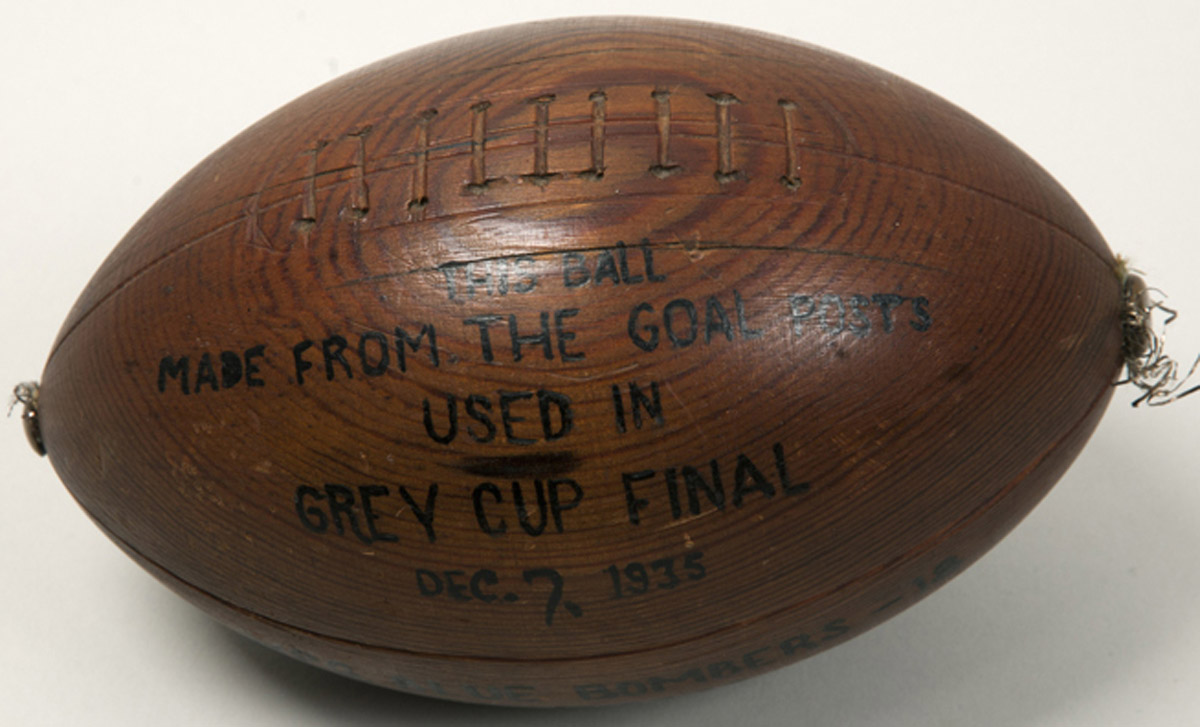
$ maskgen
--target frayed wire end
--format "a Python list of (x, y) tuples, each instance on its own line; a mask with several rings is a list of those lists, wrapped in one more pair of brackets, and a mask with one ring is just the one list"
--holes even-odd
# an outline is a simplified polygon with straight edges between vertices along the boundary
[(39, 384), (35, 381), (19, 383), (14, 387), (13, 394), (9, 409), (10, 416), (18, 404), (23, 405), (22, 418), (27, 438), (32, 448), (41, 456), (46, 456), (46, 450), (41, 436), (38, 412)]
[[(1164, 352), (1166, 327), (1177, 317), (1177, 312), (1163, 304), (1161, 291), (1148, 287), (1137, 271), (1129, 267), (1128, 259), (1118, 256), (1116, 271), (1122, 284), (1122, 352), (1126, 376), (1116, 384), (1131, 384), (1143, 393), (1132, 404), (1135, 408), (1143, 403), (1152, 406), (1168, 404), (1200, 390), (1200, 385), (1185, 388), (1189, 380), (1200, 366), (1199, 355), (1185, 375), (1180, 377), (1180, 365)], [(1159, 329), (1155, 330), (1153, 318), (1154, 310), (1166, 316)]]

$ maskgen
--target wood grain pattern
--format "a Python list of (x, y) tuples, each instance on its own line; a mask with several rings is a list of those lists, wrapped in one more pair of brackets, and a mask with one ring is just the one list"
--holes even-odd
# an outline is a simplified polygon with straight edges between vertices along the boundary
[(270, 115), (195, 167), (137, 223), (96, 274), (64, 324), (43, 375), (39, 414), (47, 453), (74, 497), (113, 540), (170, 587), (232, 627), (304, 661), (384, 686), (458, 700), (518, 704), (608, 704), (713, 686), (785, 664), (846, 640), (919, 600), (985, 552), (1031, 509), (1077, 455), (1105, 408), (1120, 361), (1120, 289), (1109, 250), (1085, 214), (1042, 169), (986, 126), (928, 93), (873, 67), (786, 39), (705, 24), (623, 19), (538, 23), (467, 36), (402, 54), (334, 81)]

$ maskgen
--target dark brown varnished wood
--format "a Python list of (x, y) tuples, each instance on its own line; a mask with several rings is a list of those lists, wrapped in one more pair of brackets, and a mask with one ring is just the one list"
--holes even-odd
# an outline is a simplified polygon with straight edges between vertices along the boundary
[(360, 70), (312, 92), (248, 129), (190, 172), (137, 223), (93, 278), (64, 324), (43, 376), (38, 410), (44, 446), (71, 493), (114, 541), (170, 587), (230, 626), (293, 656), (366, 681), (455, 700), (531, 704), (606, 704), (712, 686), (785, 664), (851, 638), (915, 602), (983, 554), (1033, 507), (1078, 453), (1104, 410), (1121, 357), (1120, 286), (1110, 251), (1084, 213), (1043, 170), (994, 132), (938, 98), (876, 68), (792, 41), (729, 28), (673, 21), (590, 19), (517, 26), (433, 44)]

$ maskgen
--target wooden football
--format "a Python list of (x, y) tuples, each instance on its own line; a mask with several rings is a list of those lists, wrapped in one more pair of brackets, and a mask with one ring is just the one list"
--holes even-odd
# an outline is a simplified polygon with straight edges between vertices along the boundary
[(461, 701), (541, 705), (609, 704), (715, 686), (781, 666), (852, 638), (923, 598), (987, 551), (1039, 501), (1078, 453), (1103, 413), (1122, 359), (1121, 288), (1115, 259), (1087, 216), (1043, 169), (979, 120), (893, 75), (831, 52), (756, 32), (682, 21), (588, 18), (514, 26), (433, 44), (358, 70), (307, 94), (246, 130), (189, 172), (128, 232), (83, 292), (58, 335), (42, 378), (35, 420), (48, 457), (79, 504), (122, 549), (189, 602), (263, 644), (334, 672), (401, 690)]

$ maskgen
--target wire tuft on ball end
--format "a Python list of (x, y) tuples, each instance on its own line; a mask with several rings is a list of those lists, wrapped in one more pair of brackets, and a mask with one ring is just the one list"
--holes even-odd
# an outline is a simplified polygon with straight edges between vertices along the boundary
[(22, 418), (27, 438), (34, 451), (41, 456), (46, 456), (46, 451), (41, 435), (38, 413), (39, 384), (35, 381), (18, 383), (14, 388), (9, 410), (10, 416), (18, 404), (23, 405)]
[[(1122, 284), (1122, 352), (1126, 376), (1116, 384), (1131, 384), (1143, 393), (1131, 403), (1135, 408), (1143, 403), (1153, 406), (1168, 404), (1200, 390), (1200, 385), (1185, 388), (1189, 380), (1200, 365), (1199, 355), (1184, 376), (1180, 376), (1181, 365), (1164, 352), (1166, 327), (1178, 316), (1176, 311), (1166, 306), (1155, 294), (1162, 295), (1161, 291), (1148, 287), (1138, 271), (1131, 268), (1127, 259), (1118, 256), (1116, 271)], [(1166, 316), (1156, 331), (1153, 312), (1158, 311)]]

